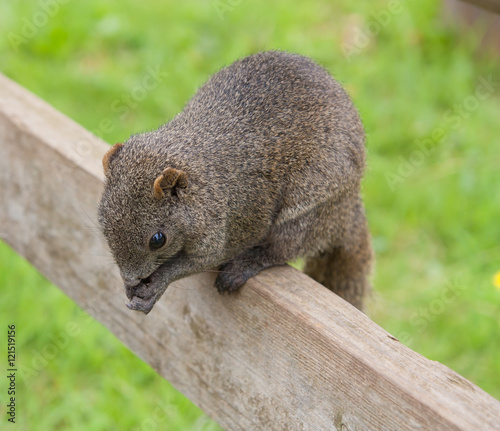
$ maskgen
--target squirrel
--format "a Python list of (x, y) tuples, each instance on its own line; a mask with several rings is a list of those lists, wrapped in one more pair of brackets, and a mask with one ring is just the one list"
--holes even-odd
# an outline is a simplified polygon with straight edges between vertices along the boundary
[(154, 131), (133, 135), (124, 143), (115, 144), (104, 157), (105, 185), (98, 211), (99, 223), (123, 279), (129, 309), (149, 313), (171, 282), (195, 273), (218, 268), (215, 285), (220, 293), (236, 291), (250, 278), (266, 268), (287, 263), (300, 257), (305, 259), (304, 272), (361, 310), (370, 287), (368, 280), (372, 259), (370, 236), (360, 195), (360, 183), (365, 165), (365, 133), (357, 111), (347, 94), (325, 69), (306, 57), (281, 51), (267, 51), (243, 58), (216, 73), (199, 89), (180, 114)]

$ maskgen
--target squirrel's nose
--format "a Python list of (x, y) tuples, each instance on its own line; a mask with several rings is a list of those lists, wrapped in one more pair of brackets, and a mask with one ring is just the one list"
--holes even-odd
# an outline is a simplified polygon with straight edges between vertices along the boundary
[(130, 287), (131, 287), (135, 286), (141, 282), (141, 279), (139, 278), (128, 278), (122, 277), (124, 282), (125, 286)]
[(122, 273), (122, 277), (124, 284), (124, 288), (127, 296), (130, 300), (134, 295), (133, 294), (135, 290), (136, 287), (141, 283), (141, 279), (136, 277), (130, 277), (124, 276)]

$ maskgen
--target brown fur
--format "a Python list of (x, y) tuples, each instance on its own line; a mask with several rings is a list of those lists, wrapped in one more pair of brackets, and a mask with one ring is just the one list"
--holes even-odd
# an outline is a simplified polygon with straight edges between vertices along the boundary
[(103, 167), (105, 174), (107, 174), (111, 160), (118, 152), (122, 147), (124, 145), (121, 143), (117, 143), (111, 147), (104, 156), (102, 162)]
[(172, 189), (176, 185), (182, 188), (186, 188), (188, 184), (187, 175), (183, 171), (172, 168), (167, 168), (158, 176), (154, 182), (154, 196), (158, 199), (163, 198), (165, 194), (164, 191), (168, 189)]
[[(369, 234), (359, 191), (365, 162), (364, 133), (357, 111), (338, 83), (322, 68), (308, 58), (283, 52), (264, 52), (240, 60), (215, 74), (196, 94), (179, 115), (155, 131), (132, 136), (123, 146), (105, 156), (106, 183), (99, 210), (100, 223), (124, 280), (130, 308), (148, 313), (171, 281), (218, 266), (220, 272), (215, 283), (220, 293), (234, 291), (262, 269), (302, 257), (306, 259), (305, 272), (361, 309), (369, 287), (368, 278), (372, 257)], [(149, 241), (156, 232), (162, 232), (167, 243), (159, 249), (151, 249)]]

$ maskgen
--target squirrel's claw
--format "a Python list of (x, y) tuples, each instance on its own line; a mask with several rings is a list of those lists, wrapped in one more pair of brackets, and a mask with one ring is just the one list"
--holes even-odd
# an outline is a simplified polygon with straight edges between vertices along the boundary
[(125, 305), (131, 310), (137, 311), (141, 311), (146, 315), (151, 311), (153, 307), (156, 302), (156, 300), (154, 296), (148, 299), (142, 298), (135, 296), (131, 299), (132, 300)]

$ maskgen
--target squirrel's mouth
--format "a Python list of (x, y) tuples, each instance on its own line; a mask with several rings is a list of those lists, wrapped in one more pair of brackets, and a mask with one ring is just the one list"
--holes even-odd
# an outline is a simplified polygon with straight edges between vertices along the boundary
[(163, 280), (162, 274), (166, 264), (162, 264), (153, 272), (147, 277), (142, 279), (139, 283), (133, 286), (125, 286), (126, 295), (130, 301), (125, 305), (132, 310), (141, 311), (146, 314), (150, 312), (157, 301), (165, 291), (167, 286), (162, 282)]

